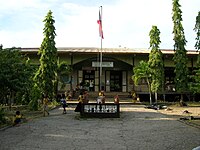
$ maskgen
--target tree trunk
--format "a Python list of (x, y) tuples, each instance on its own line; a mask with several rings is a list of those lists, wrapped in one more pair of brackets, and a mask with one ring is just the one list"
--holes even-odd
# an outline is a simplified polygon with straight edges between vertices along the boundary
[(158, 95), (156, 91), (155, 94), (155, 101), (157, 105), (157, 97)]
[(150, 106), (152, 103), (152, 95), (151, 91), (149, 91), (150, 99)]
[(150, 106), (152, 103), (152, 97), (151, 86), (149, 81), (147, 77), (148, 88), (149, 90), (150, 102)]
[(181, 94), (181, 100), (184, 101), (184, 98), (182, 97), (184, 97), (182, 93)]
[(11, 101), (12, 95), (11, 91), (9, 97), (9, 98), (8, 102), (9, 100), (9, 109), (11, 112), (11, 107), (12, 99)]

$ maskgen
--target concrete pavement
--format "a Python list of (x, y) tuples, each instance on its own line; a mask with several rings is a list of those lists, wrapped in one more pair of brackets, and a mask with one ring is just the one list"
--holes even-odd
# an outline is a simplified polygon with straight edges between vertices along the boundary
[(13, 127), (0, 132), (0, 150), (40, 150), (38, 149), (45, 150), (91, 150), (95, 149), (102, 150), (175, 150), (191, 150), (200, 145), (200, 130), (182, 123), (175, 118), (158, 113), (156, 110), (144, 109), (142, 105), (121, 105), (121, 118), (105, 118), (101, 119), (97, 118), (80, 118), (79, 113), (74, 112), (75, 105), (70, 105), (67, 109), (67, 114), (62, 114), (62, 108), (55, 109), (50, 112), (50, 116), (39, 118), (27, 123), (22, 124), (18, 127)]

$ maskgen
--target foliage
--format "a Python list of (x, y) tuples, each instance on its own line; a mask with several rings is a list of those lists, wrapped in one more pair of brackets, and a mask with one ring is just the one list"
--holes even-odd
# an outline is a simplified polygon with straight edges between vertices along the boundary
[(134, 81), (135, 85), (139, 85), (138, 84), (141, 79), (146, 79), (151, 80), (150, 67), (149, 69), (148, 63), (142, 60), (142, 61), (139, 62), (138, 66), (135, 66), (133, 70), (134, 74), (132, 77), (133, 81)]
[(34, 111), (38, 110), (39, 106), (39, 103), (38, 103), (41, 98), (41, 93), (39, 89), (36, 84), (32, 87), (31, 92), (30, 98), (31, 100), (28, 105), (30, 110), (34, 110)]
[[(58, 61), (57, 67), (57, 71), (56, 78), (58, 83), (59, 81), (62, 85), (61, 84), (61, 89), (63, 89), (65, 85), (64, 77), (69, 74), (70, 74), (72, 70), (71, 66), (64, 62), (59, 63)], [(58, 87), (55, 88), (58, 89)]]
[[(150, 105), (152, 102), (151, 94), (152, 92), (157, 93), (160, 89), (161, 91), (164, 80), (164, 69), (163, 64), (162, 53), (159, 48), (160, 40), (160, 36), (159, 38), (160, 33), (159, 28), (158, 30), (157, 26), (152, 26), (152, 28), (149, 34), (150, 38), (150, 45), (151, 51), (149, 55), (149, 60), (148, 62), (142, 61), (140, 61), (139, 65), (133, 68), (134, 76), (133, 74), (132, 78), (136, 86), (141, 79), (145, 79), (147, 83), (149, 91), (150, 97)], [(157, 100), (157, 94), (155, 94), (156, 102)]]
[(48, 105), (50, 109), (55, 108), (55, 107), (60, 105), (60, 103), (55, 100), (54, 100)]
[(15, 103), (19, 104), (27, 105), (30, 101), (31, 100), (32, 88), (34, 85), (33, 79), (35, 71), (36, 71), (36, 66), (30, 64), (30, 60), (28, 58), (25, 64), (26, 66), (26, 70), (24, 70), (26, 74), (26, 85), (25, 85), (23, 90), (16, 92), (16, 101), (18, 100), (18, 103), (17, 102)]
[(197, 32), (196, 42), (195, 47), (199, 52), (198, 56), (197, 61), (197, 66), (193, 72), (194, 74), (191, 76), (190, 76), (192, 80), (189, 85), (190, 85), (190, 89), (194, 94), (196, 93), (200, 93), (200, 51), (199, 51), (200, 49), (200, 12), (198, 12), (198, 16), (196, 18), (196, 22), (195, 26), (194, 31)]
[(190, 76), (192, 80), (193, 81), (189, 83), (189, 87), (190, 89), (194, 94), (199, 93), (200, 93), (200, 70), (198, 69), (197, 69), (193, 71), (194, 73), (195, 74)]
[(31, 82), (31, 80), (30, 79), (32, 74), (31, 69), (32, 71), (31, 67), (27, 61), (27, 59), (26, 57), (21, 55), (20, 51), (15, 48), (10, 48), (8, 49), (1, 49), (0, 52), (0, 69), (1, 67), (0, 74), (0, 103), (8, 103), (8, 98), (10, 101), (10, 99), (14, 100), (16, 93), (20, 92), (23, 93), (27, 90)]
[(196, 42), (195, 47), (199, 52), (200, 48), (200, 12), (199, 10), (198, 15), (196, 18), (196, 22), (195, 26), (194, 31), (197, 32)]
[(149, 34), (150, 38), (150, 45), (151, 51), (149, 55), (149, 59), (148, 63), (151, 71), (152, 78), (151, 87), (151, 91), (157, 93), (157, 92), (162, 90), (162, 88), (164, 80), (164, 73), (163, 60), (162, 55), (163, 57), (161, 50), (159, 48), (159, 44), (161, 43), (160, 38), (160, 32), (157, 26), (152, 26), (152, 28)]
[(55, 43), (56, 44), (54, 40), (56, 35), (55, 30), (54, 24), (55, 22), (53, 18), (52, 13), (50, 10), (47, 14), (47, 15), (44, 20), (45, 24), (44, 30), (43, 35), (44, 33), (44, 38), (38, 53), (40, 56), (40, 66), (34, 78), (37, 83), (37, 85), (43, 94), (47, 95), (51, 100), (53, 97), (54, 92), (55, 80), (57, 65), (57, 48), (55, 47)]
[(5, 118), (5, 114), (3, 109), (1, 107), (0, 110), (0, 124), (3, 123), (5, 123), (6, 119)]
[(175, 41), (174, 48), (175, 53), (173, 58), (175, 65), (175, 71), (174, 69), (175, 75), (175, 86), (177, 91), (179, 92), (183, 92), (187, 91), (188, 85), (188, 74), (187, 61), (188, 61), (186, 53), (187, 52), (185, 48), (186, 42), (187, 42), (184, 35), (184, 30), (181, 22), (182, 20), (182, 12), (180, 8), (182, 6), (179, 4), (179, 0), (173, 0), (172, 18), (174, 26), (173, 29), (174, 38), (172, 39)]
[(152, 76), (150, 68), (148, 62), (142, 61), (140, 61), (137, 67), (136, 65), (133, 70), (134, 75), (132, 76), (132, 80), (133, 80), (135, 85), (139, 85), (138, 84), (142, 79), (146, 80), (148, 86), (150, 97), (150, 104), (152, 103), (151, 94), (152, 93), (151, 90), (151, 86)]

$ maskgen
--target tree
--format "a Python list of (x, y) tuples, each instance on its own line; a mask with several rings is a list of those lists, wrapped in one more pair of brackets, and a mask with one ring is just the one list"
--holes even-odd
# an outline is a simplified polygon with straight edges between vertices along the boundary
[(161, 43), (160, 38), (160, 32), (157, 26), (152, 26), (152, 28), (149, 34), (150, 38), (150, 45), (151, 51), (149, 55), (149, 60), (148, 62), (152, 77), (151, 87), (151, 91), (155, 93), (155, 100), (157, 103), (157, 92), (162, 90), (164, 79), (164, 73), (163, 60), (162, 55), (163, 57), (161, 50), (159, 48), (159, 44)]
[[(0, 49), (0, 74), (0, 97), (1, 103), (5, 102), (11, 104), (11, 98), (13, 103), (17, 101), (14, 101), (16, 97), (15, 95), (18, 93), (22, 93), (22, 95), (29, 89), (31, 82), (32, 70), (30, 65), (28, 62), (27, 58), (21, 55), (20, 51), (15, 48), (11, 48), (7, 49)], [(19, 103), (23, 103), (22, 102), (21, 98)]]
[(192, 82), (190, 84), (190, 89), (194, 94), (196, 93), (200, 93), (200, 50), (199, 52), (200, 48), (200, 12), (199, 10), (198, 15), (196, 18), (196, 21), (194, 30), (197, 34), (195, 46), (196, 50), (199, 51), (198, 57), (197, 60), (197, 65), (194, 71), (193, 70), (194, 74), (191, 76)]
[(196, 18), (196, 23), (194, 29), (195, 32), (197, 32), (196, 42), (195, 47), (199, 52), (200, 48), (200, 12), (199, 10), (198, 15)]
[(198, 15), (196, 18), (196, 22), (194, 30), (197, 34), (197, 37), (195, 38), (196, 40), (195, 47), (198, 52), (199, 50), (198, 61), (197, 59), (197, 64), (200, 70), (200, 12), (199, 10)]
[(175, 85), (176, 91), (180, 92), (181, 94), (181, 98), (183, 101), (183, 92), (187, 91), (188, 87), (188, 74), (187, 61), (188, 61), (186, 53), (187, 53), (186, 49), (185, 48), (186, 42), (187, 42), (185, 38), (184, 31), (181, 21), (182, 21), (182, 12), (180, 8), (182, 6), (179, 4), (179, 0), (173, 0), (172, 18), (174, 26), (173, 29), (174, 38), (173, 39), (175, 43), (174, 45), (174, 49), (175, 53), (173, 59), (175, 66), (174, 73), (175, 71)]
[(55, 43), (56, 44), (54, 40), (56, 35), (55, 30), (54, 24), (55, 22), (52, 15), (52, 13), (49, 9), (49, 11), (43, 22), (45, 22), (45, 26), (43, 30), (44, 38), (38, 53), (40, 56), (40, 65), (38, 70), (34, 78), (37, 82), (38, 86), (42, 93), (49, 97), (51, 99), (53, 98), (55, 82), (56, 73), (57, 65), (57, 48), (55, 47)]
[(59, 82), (61, 85), (61, 89), (63, 89), (65, 86), (66, 85), (65, 82), (64, 78), (71, 73), (72, 69), (71, 69), (70, 65), (66, 64), (68, 63), (62, 62), (60, 63), (58, 60), (56, 75), (55, 90), (56, 95), (58, 91), (58, 86)]
[(24, 74), (21, 80), (22, 80), (23, 84), (23, 87), (21, 87), (21, 90), (16, 93), (16, 103), (19, 104), (28, 104), (31, 100), (32, 88), (34, 84), (33, 80), (34, 74), (36, 70), (36, 66), (30, 64), (30, 59), (25, 56), (23, 56), (26, 60), (23, 65), (22, 68), (24, 72), (22, 73)]
[(139, 66), (134, 67), (133, 71), (134, 75), (132, 76), (132, 80), (133, 80), (135, 85), (138, 85), (139, 81), (142, 79), (146, 80), (149, 91), (150, 99), (150, 104), (152, 104), (152, 98), (151, 83), (152, 77), (148, 62), (142, 61), (140, 61), (138, 65)]

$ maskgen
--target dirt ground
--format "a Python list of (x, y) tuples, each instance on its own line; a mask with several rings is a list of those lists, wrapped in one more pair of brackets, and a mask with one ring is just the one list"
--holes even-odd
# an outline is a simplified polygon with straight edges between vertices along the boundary
[[(200, 107), (198, 106), (191, 106), (193, 107), (189, 106), (185, 107), (175, 106), (170, 106), (166, 109), (162, 109), (157, 111), (163, 114), (170, 115), (176, 118), (185, 118), (190, 120), (185, 120), (186, 122), (194, 124), (199, 126), (200, 128)], [(194, 120), (192, 119), (191, 121), (191, 117), (192, 117), (196, 118)]]
[[(183, 118), (187, 118), (189, 119), (184, 121), (190, 123), (197, 125), (198, 125), (199, 129), (200, 127), (200, 106), (192, 106), (182, 107), (174, 105), (169, 105), (167, 109), (164, 109), (156, 110), (160, 113), (168, 115), (177, 119)], [(31, 120), (38, 117), (41, 117), (42, 115), (41, 111), (31, 112), (33, 111), (28, 112), (30, 111), (24, 112), (23, 111), (21, 112), (25, 115), (24, 116), (27, 120)], [(13, 116), (14, 112), (15, 111), (13, 111), (9, 113), (7, 117)], [(193, 118), (197, 118), (199, 119), (191, 120), (191, 116), (195, 117)], [(1, 124), (0, 127), (0, 128), (5, 126), (5, 124)], [(139, 107), (138, 110), (139, 112)]]

